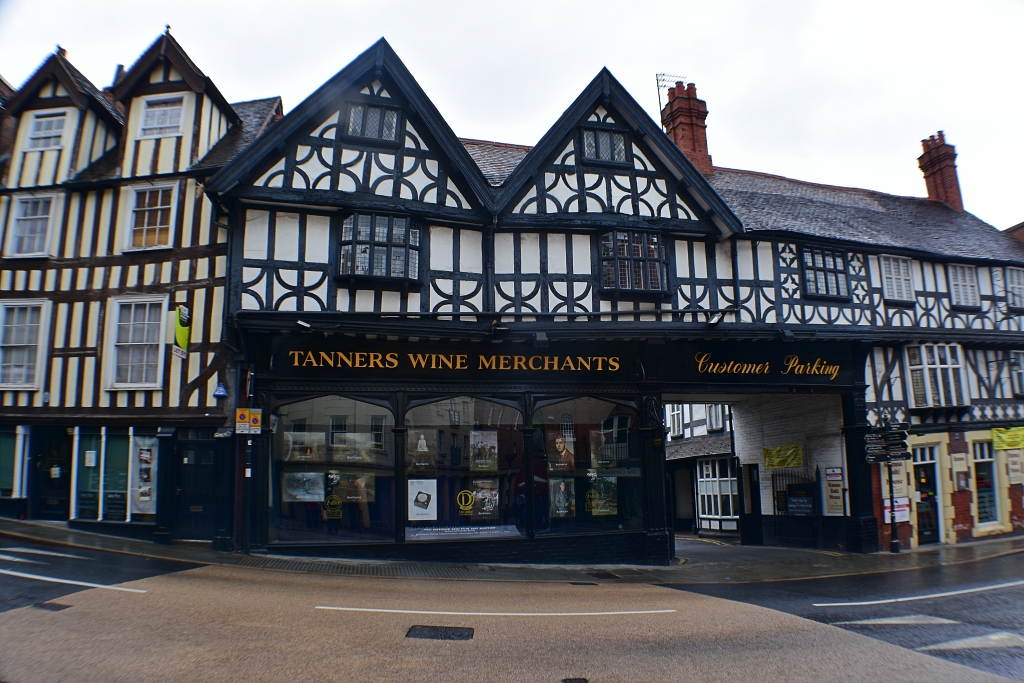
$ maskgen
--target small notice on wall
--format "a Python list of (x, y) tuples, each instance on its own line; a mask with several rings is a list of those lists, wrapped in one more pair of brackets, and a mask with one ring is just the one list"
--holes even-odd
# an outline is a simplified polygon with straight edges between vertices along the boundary
[(249, 410), (246, 408), (236, 408), (235, 427), (235, 432), (238, 434), (248, 434), (250, 429), (249, 420)]
[(825, 512), (830, 515), (842, 515), (844, 511), (843, 472), (842, 468), (826, 468), (826, 489)]
[(763, 451), (766, 468), (772, 469), (777, 468), (790, 468), (803, 467), (804, 462), (802, 445), (794, 445), (770, 448), (764, 448)]
[(993, 449), (997, 450), (1018, 450), (1024, 448), (1024, 427), (1015, 427), (1011, 428), (992, 428)]
[[(909, 497), (896, 497), (896, 522), (910, 522), (910, 501)], [(889, 499), (883, 499), (884, 513), (884, 523), (890, 523), (890, 514), (891, 508)]]
[[(903, 498), (908, 496), (907, 472), (904, 461), (894, 461), (891, 468), (893, 479), (893, 486), (894, 494), (897, 499)], [(881, 493), (883, 498), (889, 498), (889, 470), (888, 466), (883, 464), (881, 466)]]
[(1024, 455), (1020, 449), (1006, 451), (1008, 480), (1010, 485), (1020, 484), (1024, 484)]

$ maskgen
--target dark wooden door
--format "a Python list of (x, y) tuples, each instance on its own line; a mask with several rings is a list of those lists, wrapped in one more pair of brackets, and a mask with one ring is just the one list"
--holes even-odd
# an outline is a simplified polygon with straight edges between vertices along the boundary
[(64, 427), (33, 427), (29, 439), (29, 445), (31, 481), (31, 514), (34, 519), (67, 520), (69, 516), (72, 438)]
[(178, 442), (177, 447), (177, 476), (174, 490), (175, 500), (175, 513), (172, 525), (174, 537), (179, 539), (200, 540), (213, 540), (216, 528), (216, 483), (217, 477), (214, 443), (192, 442)]
[(917, 504), (917, 529), (919, 545), (939, 542), (938, 498), (934, 463), (915, 465), (914, 472), (916, 483), (916, 489), (920, 496), (920, 500)]
[(740, 506), (740, 527), (741, 545), (763, 545), (763, 524), (762, 519), (759, 469), (757, 464), (749, 465), (742, 465), (741, 472), (742, 500)]

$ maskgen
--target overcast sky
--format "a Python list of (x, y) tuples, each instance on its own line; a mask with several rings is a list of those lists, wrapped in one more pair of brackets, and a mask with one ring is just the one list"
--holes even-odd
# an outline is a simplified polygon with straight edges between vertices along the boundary
[(381, 36), (385, 36), (459, 136), (533, 145), (604, 65), (657, 120), (656, 72), (678, 73), (697, 84), (699, 96), (708, 102), (708, 148), (716, 165), (774, 173), (803, 180), (919, 196), (926, 194), (917, 162), (921, 139), (942, 129), (957, 149), (960, 181), (966, 209), (1002, 229), (1024, 221), (1024, 170), (1024, 63), (1018, 46), (1024, 25), (1023, 0), (972, 2), (855, 1), (721, 2), (664, 1), (516, 2), (371, 0), (214, 2), (210, 0), (115, 0), (42, 3), (37, 0), (0, 0), (0, 74), (17, 88), (59, 43), (73, 63), (100, 87), (110, 84), (116, 63), (131, 64), (169, 23), (177, 40), (231, 102), (281, 94), (287, 112)]

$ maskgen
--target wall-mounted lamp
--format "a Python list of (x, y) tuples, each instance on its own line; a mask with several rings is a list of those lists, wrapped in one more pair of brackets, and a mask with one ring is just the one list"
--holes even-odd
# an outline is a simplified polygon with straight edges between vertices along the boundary
[(296, 324), (300, 326), (308, 329), (312, 327), (310, 324), (306, 322), (301, 320), (296, 320)]
[(709, 320), (709, 325), (714, 326), (721, 322), (724, 317), (724, 313), (717, 313), (714, 317)]

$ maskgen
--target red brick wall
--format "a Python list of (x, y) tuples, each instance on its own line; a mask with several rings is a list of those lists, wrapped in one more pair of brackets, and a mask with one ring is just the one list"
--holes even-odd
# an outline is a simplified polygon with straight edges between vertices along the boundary
[(1016, 484), (1009, 487), (1009, 491), (1011, 506), (1010, 519), (1014, 532), (1020, 531), (1024, 531), (1024, 485), (1020, 484)]
[[(882, 474), (880, 469), (886, 465), (877, 465), (872, 468), (872, 485), (874, 504), (874, 513), (879, 525), (879, 542), (881, 551), (888, 550), (891, 539), (891, 525), (885, 522), (883, 499), (881, 495)], [(901, 549), (909, 549), (914, 532), (913, 524), (907, 522), (897, 522), (897, 534)]]

